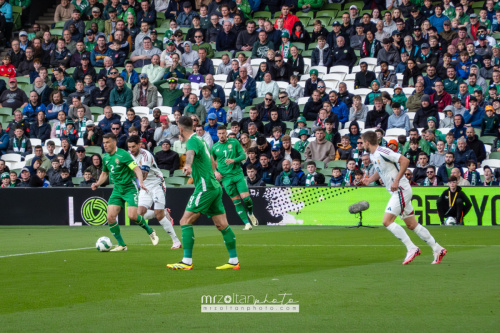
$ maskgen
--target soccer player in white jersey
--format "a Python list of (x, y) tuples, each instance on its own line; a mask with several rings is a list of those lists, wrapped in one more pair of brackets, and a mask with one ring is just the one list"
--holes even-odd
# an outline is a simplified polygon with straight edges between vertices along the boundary
[[(174, 230), (172, 221), (167, 209), (165, 207), (165, 185), (163, 175), (157, 165), (152, 154), (148, 151), (140, 147), (140, 137), (136, 135), (132, 135), (127, 140), (128, 148), (130, 153), (141, 170), (143, 175), (144, 184), (148, 191), (142, 190), (139, 192), (138, 213), (146, 219), (156, 218), (173, 241), (172, 249), (178, 249), (182, 247), (181, 243), (178, 238)], [(154, 202), (154, 211), (150, 209)]]
[(434, 257), (432, 264), (439, 264), (448, 251), (438, 244), (426, 228), (418, 223), (415, 218), (411, 201), (412, 197), (412, 190), (410, 185), (404, 174), (409, 164), (409, 160), (400, 154), (378, 145), (379, 141), (375, 132), (369, 131), (362, 135), (363, 146), (370, 154), (371, 159), (376, 171), (372, 176), (363, 180), (366, 185), (378, 180), (381, 178), (387, 189), (391, 194), (391, 198), (386, 208), (382, 224), (407, 246), (407, 254), (403, 262), (403, 266), (409, 263), (422, 252), (411, 240), (404, 229), (394, 221), (398, 215), (403, 219), (408, 229), (412, 230), (433, 249)]

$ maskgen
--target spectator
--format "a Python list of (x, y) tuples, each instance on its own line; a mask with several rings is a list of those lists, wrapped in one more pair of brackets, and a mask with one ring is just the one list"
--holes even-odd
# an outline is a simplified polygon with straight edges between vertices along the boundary
[(15, 135), (9, 139), (9, 143), (7, 153), (13, 153), (21, 155), (23, 161), (25, 156), (31, 154), (32, 150), (31, 143), (29, 139), (25, 134), (23, 126), (17, 125), (14, 132)]
[(61, 2), (56, 8), (54, 15), (54, 21), (56, 22), (63, 21), (67, 21), (71, 19), (73, 11), (75, 10), (75, 5), (71, 4), (69, 0), (61, 0)]
[(455, 139), (464, 138), (466, 137), (466, 130), (464, 118), (460, 114), (456, 114), (454, 117), (454, 128), (450, 129), (450, 133), (453, 133)]
[(375, 97), (374, 102), (374, 106), (373, 110), (368, 112), (366, 119), (365, 128), (380, 128), (385, 131), (387, 130), (389, 115), (386, 111), (383, 105), (382, 97)]
[(332, 54), (333, 60), (331, 64), (334, 66), (342, 65), (351, 68), (353, 67), (357, 59), (353, 49), (349, 46), (345, 44), (345, 39), (340, 35), (337, 39), (337, 45), (334, 49)]
[(279, 88), (276, 82), (272, 80), (271, 75), (270, 73), (265, 73), (264, 76), (264, 81), (258, 83), (257, 86), (257, 97), (265, 97), (268, 93), (271, 94), (273, 99), (277, 99), (278, 97), (279, 92)]
[(332, 107), (331, 111), (338, 117), (338, 121), (342, 124), (342, 130), (345, 126), (345, 125), (349, 120), (349, 111), (345, 103), (339, 98), (338, 97), (338, 93), (335, 91), (331, 91), (329, 94), (329, 102), (331, 103)]
[(290, 85), (287, 86), (286, 91), (290, 98), (295, 98), (293, 99), (297, 100), (302, 97), (304, 97), (304, 89), (302, 86), (298, 85), (298, 76), (294, 75), (293, 74), (290, 78)]
[(493, 175), (492, 169), (488, 166), (486, 164), (483, 168), (484, 172), (484, 180), (481, 185), (486, 186), (498, 186), (498, 182)]
[(375, 73), (371, 71), (368, 71), (368, 66), (366, 62), (361, 62), (360, 65), (360, 70), (355, 76), (355, 87), (356, 89), (363, 88), (369, 88), (371, 84), (376, 78)]
[(60, 68), (55, 68), (53, 72), (54, 72), (54, 75), (53, 88), (58, 90), (62, 93), (63, 97), (67, 97), (72, 93), (75, 91), (75, 83), (73, 79), (69, 76), (66, 76), (64, 71)]
[(404, 110), (401, 109), (401, 105), (397, 102), (393, 102), (392, 105), (393, 114), (389, 116), (387, 129), (397, 128), (404, 129), (405, 129), (407, 133), (409, 132), (410, 128), (410, 123), (409, 118), (407, 114)]
[(234, 81), (234, 86), (230, 94), (230, 98), (233, 98), (237, 104), (239, 109), (245, 109), (246, 107), (251, 105), (250, 98), (249, 94), (243, 86), (243, 82), (240, 78), (236, 78)]
[(154, 156), (158, 166), (161, 169), (170, 171), (170, 176), (173, 176), (175, 170), (179, 169), (179, 165), (180, 161), (179, 155), (171, 149), (171, 142), (167, 139), (166, 139), (159, 143), (161, 143), (162, 150), (158, 151)]
[(436, 120), (436, 127), (439, 127), (439, 116), (437, 108), (435, 105), (431, 104), (431, 98), (427, 95), (423, 95), (421, 99), (421, 107), (417, 111), (414, 118), (413, 127), (418, 128), (422, 128), (427, 127), (427, 119), (430, 117), (434, 117)]
[(188, 101), (189, 101), (187, 105), (184, 109), (184, 113), (183, 114), (187, 116), (191, 116), (196, 115), (199, 119), (203, 119), (204, 122), (207, 116), (207, 111), (203, 105), (198, 101), (198, 97), (194, 94), (190, 93)]
[(442, 140), (438, 140), (436, 146), (436, 152), (432, 153), (430, 157), (430, 162), (428, 163), (436, 168), (437, 168), (441, 167), (445, 162), (445, 157), (446, 153), (445, 148), (445, 142)]
[(104, 118), (100, 121), (98, 125), (104, 134), (112, 132), (111, 131), (112, 124), (116, 122), (120, 122), (120, 116), (116, 114), (113, 114), (112, 108), (110, 106), (106, 106), (104, 109), (103, 114), (104, 112)]
[[(155, 84), (156, 88), (157, 88), (159, 93), (162, 95), (163, 101), (163, 106), (168, 106), (172, 107), (174, 105), (175, 99), (183, 95), (182, 90), (177, 88), (178, 84), (178, 80), (175, 78), (170, 78), (166, 80), (161, 80)], [(163, 88), (161, 85), (166, 82), (168, 83), (168, 88)]]
[(456, 176), (451, 176), (448, 183), (449, 189), (445, 190), (438, 199), (436, 204), (438, 209), (438, 213), (442, 224), (444, 224), (446, 217), (454, 217), (459, 225), (463, 225), (463, 219), (471, 209), (472, 205), (469, 199), (460, 186), (458, 186), (458, 180)]
[(70, 169), (70, 173), (72, 177), (83, 177), (85, 170), (92, 165), (92, 161), (91, 157), (85, 155), (85, 149), (83, 146), (79, 146), (76, 150), (76, 154), (77, 156), (76, 160), (71, 163)]
[(93, 121), (91, 120), (87, 120), (86, 125), (86, 130), (83, 136), (85, 146), (98, 146), (100, 147), (102, 143), (102, 138), (104, 134), (101, 128), (100, 127), (96, 127)]
[[(291, 67), (290, 67), (293, 60), (289, 60), (285, 65), (283, 58), (281, 54), (275, 54), (275, 60), (274, 64), (270, 64), (269, 70), (271, 75), (272, 80), (277, 81), (288, 82), (290, 79), (290, 75), (292, 71)], [(292, 46), (291, 50), (295, 50), (297, 47)], [(268, 73), (263, 73), (264, 82), (265, 80), (265, 75)], [(294, 53), (296, 51), (290, 51)], [(302, 72), (303, 74), (303, 69)]]
[(199, 67), (197, 63), (193, 64), (193, 73), (191, 74), (193, 78), (187, 73), (185, 68), (180, 65), (180, 57), (176, 52), (171, 55), (172, 62), (170, 66), (164, 70), (163, 78), (176, 77), (180, 79), (184, 79), (188, 78), (192, 82), (200, 83), (203, 82), (203, 76), (199, 72)]
[(266, 186), (266, 184), (261, 178), (256, 167), (254, 165), (250, 164), (246, 166), (247, 180), (247, 185), (252, 187), (259, 186)]
[(481, 126), (481, 136), (498, 136), (498, 130), (500, 126), (500, 121), (493, 108), (493, 107), (488, 105), (485, 109), (486, 114), (483, 118)]
[(417, 184), (422, 185), (422, 184), (425, 180), (427, 173), (427, 169), (429, 165), (428, 160), (429, 162), (429, 158), (427, 154), (421, 151), (418, 155), (418, 162), (414, 170), (413, 171), (413, 179)]
[(131, 89), (126, 86), (123, 77), (119, 76), (115, 80), (116, 87), (110, 91), (109, 104), (112, 106), (122, 106), (128, 108), (132, 107), (132, 93)]
[[(283, 19), (283, 28), (289, 31), (289, 32), (293, 31), (293, 27), (296, 22), (300, 20), (299, 19), (298, 17), (290, 13), (290, 7), (287, 3), (283, 3), (281, 7), (281, 13), (279, 17)], [(269, 7), (270, 11), (273, 12), (277, 11), (278, 7), (278, 6), (274, 5)], [(276, 19), (274, 27), (277, 29), (279, 29), (278, 23), (278, 19)], [(265, 3), (261, 3), (261, 10), (264, 10), (266, 4)]]
[[(195, 38), (195, 42), (192, 46), (192, 50), (196, 52), (199, 57), (199, 52), (197, 52), (201, 49), (205, 49), (206, 53), (206, 57), (210, 58), (210, 59), (214, 57), (214, 51), (210, 43), (215, 42), (215, 38), (213, 41), (209, 39), (209, 42), (205, 42), (203, 33), (200, 31), (195, 33), (194, 38)], [(217, 31), (217, 35), (219, 32), (221, 31)]]
[(31, 125), (29, 133), (30, 138), (36, 138), (41, 139), (43, 143), (44, 142), (48, 139), (50, 138), (51, 130), (51, 129), (50, 125), (46, 122), (45, 113), (43, 110), (41, 110), (37, 112), (36, 120), (31, 124)]
[(468, 110), (466, 110), (463, 116), (467, 127), (471, 126), (475, 128), (481, 128), (482, 121), (483, 119), (485, 114), (484, 109), (480, 108), (477, 104), (477, 100), (475, 96), (470, 96), (469, 99), (469, 103)]
[(106, 78), (104, 75), (100, 75), (98, 79), (98, 85), (95, 90), (94, 88), (91, 92), (90, 97), (90, 102), (89, 106), (93, 106), (104, 107), (109, 104), (110, 96), (111, 89), (106, 85)]
[(184, 52), (181, 56), (181, 62), (182, 66), (187, 67), (192, 67), (195, 62), (197, 62), (198, 58), (198, 53), (192, 49), (192, 43), (189, 41), (185, 41), (183, 45), (184, 45)]
[(390, 38), (384, 38), (382, 42), (383, 48), (379, 50), (379, 51), (377, 55), (377, 64), (381, 66), (382, 62), (387, 62), (387, 65), (393, 66), (395, 67), (400, 63), (401, 59), (399, 54), (399, 50), (394, 46)]
[(259, 112), (257, 108), (256, 107), (252, 107), (249, 111), (249, 117), (244, 117), (240, 122), (240, 127), (242, 132), (244, 133), (248, 133), (248, 127), (249, 123), (254, 123), (258, 131), (258, 132), (263, 133), (264, 131), (264, 126), (261, 121), (259, 116)]
[(162, 123), (162, 126), (157, 128), (156, 129), (154, 133), (154, 139), (156, 142), (160, 142), (166, 140), (170, 142), (174, 142), (178, 140), (179, 138), (179, 130), (177, 126), (173, 124), (171, 124), (169, 119), (167, 115), (159, 117)]
[(161, 53), (160, 57), (160, 61), (159, 63), (162, 68), (165, 67), (169, 67), (171, 66), (173, 61), (172, 58), (173, 55), (176, 54), (180, 57), (181, 57), (181, 53), (176, 47), (174, 42), (169, 40), (166, 44), (166, 49)]
[(183, 11), (179, 13), (176, 20), (177, 24), (181, 27), (190, 27), (194, 16), (198, 14), (196, 12), (192, 10), (192, 6), (190, 2), (188, 1), (187, 1), (183, 3), (182, 8), (183, 6)]
[(74, 187), (74, 185), (72, 182), (72, 178), (70, 175), (69, 169), (67, 167), (63, 167), (61, 170), (60, 175), (60, 181), (57, 183), (52, 184), (53, 187)]
[(313, 50), (311, 57), (311, 66), (320, 66), (331, 67), (333, 59), (332, 54), (332, 48), (326, 41), (325, 37), (319, 35), (317, 45)]
[(23, 109), (28, 103), (28, 98), (23, 90), (19, 89), (17, 85), (17, 79), (11, 76), (8, 83), (9, 89), (4, 91), (0, 96), (0, 108), (2, 107), (7, 108), (11, 108), (13, 112), (17, 109)]
[(35, 123), (38, 112), (41, 111), (45, 113), (46, 108), (44, 104), (42, 104), (37, 92), (35, 91), (31, 91), (33, 92), (30, 92), (29, 102), (23, 109), (23, 117), (30, 123)]
[(210, 149), (211, 149), (214, 143), (211, 134), (206, 131), (202, 125), (198, 123), (195, 127), (196, 131), (196, 134), (206, 142), (209, 148)]
[(130, 131), (133, 131), (133, 129), (136, 129), (138, 133), (138, 129), (141, 128), (141, 119), (140, 117), (136, 115), (134, 110), (130, 108), (130, 109), (127, 110), (126, 115), (127, 119), (123, 122), (122, 129), (124, 135), (130, 136)]
[(422, 99), (424, 95), (424, 91), (423, 93), (424, 88), (423, 84), (419, 82), (418, 81), (415, 85), (415, 90), (413, 94), (408, 98), (406, 105), (408, 112), (416, 112), (421, 108), (422, 104)]
[(316, 140), (311, 142), (306, 148), (305, 153), (305, 157), (306, 161), (313, 160), (320, 160), (325, 162), (325, 168), (328, 162), (335, 159), (335, 148), (331, 142), (325, 139), (325, 131), (323, 127), (318, 127), (315, 131)]
[(151, 83), (149, 81), (147, 74), (141, 72), (140, 79), (140, 84), (138, 84), (134, 87), (133, 91), (132, 106), (147, 106), (150, 110), (154, 108), (157, 104), (157, 99), (158, 91), (156, 87)]
[(475, 133), (474, 128), (470, 127), (468, 127), (466, 131), (467, 143), (466, 141), (468, 148), (469, 148), (473, 151), (477, 160), (475, 161), (479, 164), (483, 162), (482, 161), (486, 159), (486, 155), (485, 146), (484, 144), (478, 137)]
[[(225, 20), (223, 25), (223, 29), (217, 34), (216, 41), (216, 49), (218, 52), (223, 51), (227, 51), (232, 54), (236, 49), (236, 41), (237, 37), (236, 33), (232, 31), (232, 24), (229, 20)], [(266, 35), (265, 33), (264, 31), (264, 35)]]
[(297, 103), (290, 100), (287, 92), (280, 92), (279, 97), (281, 104), (279, 104), (278, 108), (279, 116), (282, 121), (290, 121), (295, 122), (300, 115), (300, 112), (299, 107)]
[(155, 47), (153, 47), (152, 42), (150, 37), (144, 37), (142, 43), (142, 47), (137, 49), (130, 55), (130, 59), (133, 63), (134, 67), (143, 67), (147, 65), (151, 64), (151, 60), (154, 55), (161, 55), (161, 50)]
[[(430, 154), (430, 147), (428, 143), (424, 138), (420, 137), (418, 129), (414, 128), (411, 128), (409, 132), (410, 136), (410, 140), (413, 139), (417, 139), (419, 148), (428, 155)], [(404, 144), (403, 150), (403, 154), (404, 154), (408, 151), (410, 142), (408, 141)]]
[[(457, 149), (454, 153), (455, 157), (455, 163), (458, 167), (462, 167), (460, 168), (466, 167), (468, 161), (473, 160), (477, 163), (477, 158), (475, 152), (467, 146), (467, 140), (464, 138), (459, 138), (457, 141)], [(484, 146), (483, 144), (483, 148), (484, 150)]]
[(263, 133), (266, 137), (270, 137), (274, 134), (274, 129), (277, 127), (281, 128), (281, 133), (285, 133), (286, 131), (286, 124), (279, 119), (279, 113), (277, 109), (273, 108), (269, 110), (269, 123), (267, 123), (264, 127), (264, 133)]

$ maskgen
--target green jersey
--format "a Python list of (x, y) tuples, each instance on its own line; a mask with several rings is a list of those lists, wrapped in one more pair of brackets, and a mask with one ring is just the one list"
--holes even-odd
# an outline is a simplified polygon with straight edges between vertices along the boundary
[(192, 165), (192, 175), (195, 186), (195, 192), (204, 192), (208, 190), (218, 189), (220, 186), (215, 177), (213, 172), (210, 152), (207, 143), (200, 137), (195, 133), (187, 140), (186, 145), (187, 151), (192, 150), (194, 151), (195, 155)]
[(118, 148), (113, 154), (106, 153), (103, 157), (103, 171), (109, 174), (115, 185), (115, 187), (120, 186), (126, 187), (131, 185), (135, 186), (135, 174), (133, 170), (137, 165), (135, 161), (129, 153), (122, 149)]
[[(245, 153), (239, 142), (235, 138), (230, 138), (224, 143), (218, 142), (214, 144), (211, 150), (212, 155), (217, 164), (218, 171), (225, 177), (228, 176), (235, 176), (243, 174), (242, 169), (240, 163), (246, 159)], [(233, 159), (235, 162), (228, 165), (225, 162), (226, 159)]]

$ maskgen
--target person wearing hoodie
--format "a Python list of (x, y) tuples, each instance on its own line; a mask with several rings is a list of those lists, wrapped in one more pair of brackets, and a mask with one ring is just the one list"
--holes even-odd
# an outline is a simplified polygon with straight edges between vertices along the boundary
[(445, 107), (443, 111), (445, 115), (445, 117), (444, 118), (440, 120), (440, 128), (453, 128), (454, 126), (453, 106), (451, 105), (449, 105)]
[(466, 110), (463, 117), (467, 127), (471, 126), (475, 128), (481, 128), (481, 126), (483, 119), (485, 115), (484, 109), (478, 107), (477, 102), (477, 100), (475, 96), (470, 96), (469, 103), (469, 110)]
[(454, 117), (454, 128), (453, 128), (449, 131), (454, 134), (454, 138), (457, 139), (466, 137), (466, 131), (465, 122), (463, 116), (457, 113)]
[(383, 48), (379, 50), (377, 57), (377, 65), (381, 65), (382, 62), (387, 62), (388, 65), (396, 67), (401, 61), (400, 55), (399, 52), (393, 44), (390, 38), (384, 38), (382, 42)]
[(405, 94), (403, 92), (402, 87), (400, 84), (396, 84), (394, 87), (394, 93), (392, 96), (392, 101), (395, 102), (399, 103), (405, 110), (406, 108), (407, 98)]
[(330, 67), (332, 63), (333, 58), (332, 57), (332, 50), (326, 42), (326, 40), (323, 36), (319, 36), (318, 39), (317, 46), (313, 50), (311, 57), (311, 66), (323, 66)]
[(450, 176), (448, 180), (448, 184), (449, 188), (443, 191), (441, 195), (437, 200), (436, 204), (441, 224), (444, 224), (446, 217), (452, 217), (456, 219), (458, 225), (462, 225), (464, 224), (463, 220), (472, 207), (472, 203), (465, 193), (463, 192), (461, 187), (457, 185), (458, 180), (456, 176)]
[(376, 80), (375, 80), (370, 83), (370, 87), (372, 90), (371, 92), (367, 94), (364, 103), (366, 105), (374, 105), (374, 102), (376, 98), (381, 96), (380, 86), (380, 82)]
[(349, 126), (349, 133), (348, 135), (350, 139), (350, 143), (352, 147), (357, 147), (357, 140), (360, 138), (361, 134), (361, 133), (358, 122), (355, 120), (356, 121), (352, 121)]
[(439, 114), (435, 105), (431, 104), (431, 101), (429, 95), (423, 95), (421, 99), (421, 107), (417, 111), (413, 123), (413, 128), (423, 128), (427, 127), (427, 118), (432, 117), (436, 118), (437, 124), (436, 122), (436, 127), (439, 128)]
[(413, 94), (408, 98), (406, 105), (408, 112), (417, 112), (418, 110), (421, 106), (421, 102), (423, 95), (424, 97), (424, 91), (423, 93), (424, 88), (423, 84), (421, 82), (417, 82), (415, 85), (415, 90)]
[(251, 164), (250, 164), (246, 166), (247, 180), (247, 186), (251, 187), (262, 186), (266, 186), (266, 184), (261, 178), (255, 166)]
[(26, 155), (32, 154), (32, 146), (30, 141), (28, 137), (24, 133), (24, 129), (21, 125), (17, 125), (14, 132), (15, 134), (11, 139), (10, 137), (8, 146), (7, 153), (13, 153), (21, 155), (23, 160)]
[(282, 133), (285, 133), (287, 127), (285, 123), (279, 119), (279, 112), (276, 108), (272, 108), (269, 112), (270, 121), (264, 126), (264, 133), (263, 133), (266, 137), (270, 137), (272, 136), (274, 131), (273, 131), (275, 127), (280, 127), (282, 131)]
[(316, 120), (319, 113), (319, 110), (323, 107), (323, 103), (320, 97), (320, 94), (318, 90), (314, 90), (312, 94), (312, 99), (307, 102), (304, 107), (303, 111), (303, 115), (306, 119), (307, 120)]
[(182, 53), (181, 58), (181, 65), (184, 67), (192, 67), (192, 66), (199, 58), (198, 53), (193, 50), (192, 47), (192, 43), (189, 41), (185, 41), (183, 45), (184, 47), (184, 53)]
[(434, 92), (431, 96), (430, 94), (431, 103), (436, 106), (437, 106), (438, 110), (438, 112), (443, 112), (444, 109), (451, 104), (452, 98), (450, 94), (444, 90), (444, 84), (440, 80), (435, 82), (434, 81), (434, 86), (435, 94)]
[(468, 127), (466, 131), (467, 141), (466, 139), (467, 145), (474, 153), (477, 159), (477, 162), (480, 163), (484, 160), (486, 159), (486, 154), (485, 147), (484, 143), (480, 140), (479, 139), (474, 130), (472, 127)]
[(445, 142), (442, 140), (438, 140), (436, 145), (436, 149), (438, 149), (433, 153), (431, 154), (429, 164), (435, 167), (436, 169), (440, 167), (445, 163), (445, 157), (446, 151), (444, 150), (445, 146)]
[(110, 106), (106, 106), (103, 111), (104, 117), (98, 124), (98, 127), (102, 130), (104, 134), (112, 132), (111, 131), (111, 125), (116, 122), (120, 122), (120, 116), (116, 114), (113, 114), (113, 112)]
[(467, 52), (468, 51), (462, 51), (460, 54), (460, 61), (456, 66), (456, 68), (457, 76), (462, 78), (463, 80), (467, 80), (470, 73), (470, 68), (472, 64), (472, 63)]
[(397, 128), (404, 129), (405, 129), (407, 133), (409, 132), (410, 128), (410, 122), (409, 117), (405, 111), (406, 110), (402, 110), (401, 106), (398, 102), (393, 102), (392, 105), (393, 114), (389, 116), (388, 120), (387, 129)]
[(376, 97), (374, 101), (374, 106), (373, 110), (368, 112), (366, 117), (365, 128), (380, 128), (385, 131), (387, 130), (389, 114), (386, 111), (381, 97)]
[(293, 43), (299, 42), (300, 43), (304, 43), (305, 45), (306, 50), (311, 40), (310, 36), (308, 32), (301, 21), (298, 21), (294, 23), (293, 29), (291, 32), (290, 37), (290, 41)]
[(495, 112), (492, 106), (489, 105), (485, 107), (485, 115), (483, 118), (481, 125), (481, 136), (494, 136), (494, 137), (498, 136), (498, 130), (500, 127), (500, 121), (499, 117)]
[(380, 68), (381, 66), (380, 72), (377, 77), (377, 81), (380, 82), (381, 86), (384, 88), (393, 88), (397, 83), (397, 77), (395, 73), (389, 70), (389, 63), (385, 60), (380, 62)]
[(337, 147), (335, 156), (335, 160), (345, 160), (345, 161), (350, 158), (353, 150), (353, 146), (350, 145), (350, 139), (349, 135), (344, 135), (341, 140), (341, 142), (337, 144)]
[(317, 127), (315, 130), (315, 134), (316, 140), (311, 142), (305, 149), (305, 163), (312, 160), (317, 161), (319, 160), (324, 162), (326, 168), (329, 161), (335, 160), (335, 148), (332, 142), (326, 140), (325, 135), (325, 129), (321, 127)]
[(331, 111), (338, 116), (338, 120), (342, 125), (342, 130), (345, 126), (345, 125), (349, 120), (349, 110), (344, 102), (339, 98), (338, 99), (338, 94), (336, 91), (332, 90), (329, 94), (329, 100), (332, 106), (332, 107)]

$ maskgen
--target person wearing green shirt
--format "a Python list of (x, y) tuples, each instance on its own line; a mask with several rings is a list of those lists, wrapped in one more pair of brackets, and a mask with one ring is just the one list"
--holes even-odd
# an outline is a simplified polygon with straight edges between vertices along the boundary
[(107, 220), (111, 232), (119, 244), (110, 251), (126, 251), (127, 247), (121, 235), (119, 226), (117, 221), (117, 217), (121, 210), (127, 203), (127, 214), (130, 219), (147, 231), (152, 241), (153, 245), (157, 245), (159, 240), (154, 230), (147, 225), (145, 219), (141, 216), (137, 214), (138, 204), (138, 189), (136, 183), (136, 178), (141, 189), (147, 190), (143, 183), (142, 171), (130, 154), (126, 151), (117, 147), (117, 137), (112, 133), (108, 133), (103, 136), (103, 146), (106, 153), (103, 157), (102, 166), (102, 172), (97, 182), (92, 184), (91, 189), (95, 190), (100, 186), (106, 182), (109, 176), (114, 182), (114, 187), (111, 195), (108, 200)]
[(74, 0), (71, 2), (75, 7), (76, 9), (80, 11), (81, 14), (83, 14), (86, 8), (89, 7), (89, 4), (87, 0)]
[(85, 28), (86, 31), (90, 29), (91, 29), (91, 27), (92, 23), (96, 23), (98, 27), (98, 31), (103, 33), (105, 29), (105, 25), (104, 20), (101, 19), (101, 12), (99, 8), (100, 7), (95, 7), (93, 8), (92, 9), (92, 19), (88, 21), (86, 21)]
[[(164, 106), (168, 106), (172, 107), (174, 104), (176, 98), (182, 96), (183, 94), (182, 90), (177, 88), (178, 81), (174, 78), (169, 78), (171, 79), (161, 80), (159, 81), (154, 84), (157, 88), (159, 93), (162, 95), (163, 101), (162, 105)], [(168, 83), (168, 88), (160, 86), (164, 83)]]
[(203, 214), (212, 219), (217, 229), (221, 232), (230, 258), (227, 264), (215, 268), (218, 269), (240, 269), (239, 261), (237, 256), (235, 235), (228, 223), (224, 207), (222, 201), (222, 189), (220, 185), (217, 181), (214, 174), (214, 162), (206, 142), (194, 132), (192, 118), (185, 116), (181, 116), (177, 122), (180, 134), (179, 135), (181, 141), (186, 142), (186, 160), (183, 171), (186, 176), (192, 174), (195, 189), (187, 204), (184, 214), (180, 221), (182, 233), (182, 240), (184, 252), (184, 258), (178, 263), (168, 264), (167, 267), (174, 270), (191, 270), (193, 267), (192, 253), (194, 244), (194, 236), (193, 223)]
[(123, 0), (121, 3), (122, 8), (122, 12), (118, 14), (118, 18), (119, 20), (123, 20), (125, 23), (127, 20), (127, 16), (130, 14), (134, 16), (134, 25), (136, 22), (136, 14), (133, 8), (134, 7), (131, 7), (128, 1), (129, 0)]
[[(132, 108), (132, 100), (133, 95), (132, 90), (125, 85), (124, 77), (120, 76), (117, 76), (115, 81), (116, 87), (112, 89), (110, 93), (109, 104), (111, 106), (122, 106), (128, 108)], [(118, 69), (113, 69), (116, 70)]]
[(227, 137), (227, 131), (225, 125), (220, 125), (217, 129), (217, 134), (219, 141), (212, 146), (211, 153), (216, 167), (215, 175), (216, 179), (222, 182), (223, 187), (233, 202), (239, 216), (245, 224), (244, 230), (252, 230), (252, 225), (257, 226), (258, 221), (253, 213), (253, 204), (245, 178), (240, 163), (246, 159), (246, 155), (240, 143), (236, 139)]
[(409, 133), (410, 139), (406, 141), (406, 142), (403, 148), (403, 154), (405, 154), (409, 149), (409, 143), (411, 139), (415, 138), (419, 140), (419, 144), (418, 148), (419, 148), (429, 156), (430, 156), (430, 152), (431, 150), (429, 144), (426, 139), (422, 138), (419, 134), (418, 129), (414, 128), (410, 129)]
[(464, 13), (463, 9), (461, 6), (457, 6), (456, 8), (455, 6), (455, 13), (456, 13), (455, 17), (459, 19), (460, 23), (461, 26), (465, 26), (470, 23), (470, 17)]
[(323, 0), (298, 0), (298, 9), (300, 9), (305, 12), (307, 12), (311, 10), (320, 10), (323, 5)]

